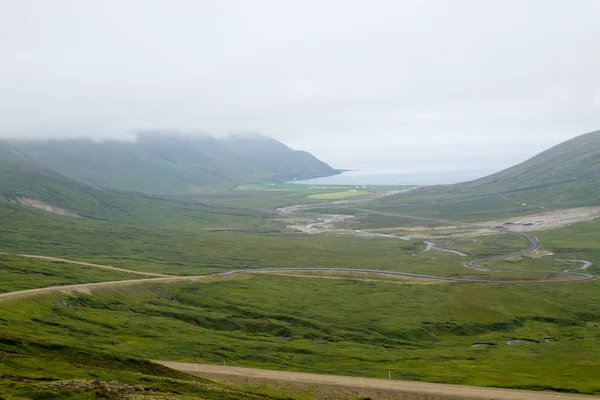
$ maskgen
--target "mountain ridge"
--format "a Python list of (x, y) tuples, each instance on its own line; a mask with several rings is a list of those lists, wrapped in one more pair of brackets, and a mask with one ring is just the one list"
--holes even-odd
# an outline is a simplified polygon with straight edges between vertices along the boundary
[(523, 162), (493, 174), (471, 181), (458, 184), (471, 189), (498, 184), (510, 190), (533, 188), (543, 185), (558, 185), (586, 179), (597, 179), (600, 175), (600, 130), (578, 136), (558, 144), (534, 156)]
[(237, 135), (221, 139), (208, 136), (191, 136), (182, 134), (147, 131), (138, 134), (135, 142), (104, 141), (96, 142), (87, 139), (13, 140), (8, 142), (12, 147), (46, 169), (87, 184), (104, 188), (163, 195), (187, 194), (203, 190), (210, 187), (232, 187), (245, 182), (281, 181), (334, 175), (340, 172), (308, 153), (293, 149), (274, 139), (259, 135)]
[(552, 147), (523, 162), (498, 172), (475, 180), (449, 185), (423, 186), (408, 193), (389, 197), (378, 200), (381, 210), (411, 213), (418, 215), (456, 217), (458, 213), (465, 218), (473, 221), (495, 215), (500, 218), (510, 215), (521, 215), (537, 213), (546, 210), (600, 205), (600, 131), (593, 131), (573, 138)]
[(0, 207), (11, 207), (9, 203), (18, 204), (23, 207), (34, 208), (67, 217), (80, 217), (85, 219), (112, 223), (167, 227), (173, 225), (185, 225), (193, 228), (208, 229), (221, 226), (237, 226), (236, 220), (253, 222), (259, 214), (232, 207), (210, 205), (197, 202), (191, 203), (160, 196), (102, 188), (75, 180), (55, 172), (45, 169), (28, 156), (21, 153), (8, 143), (0, 141)]

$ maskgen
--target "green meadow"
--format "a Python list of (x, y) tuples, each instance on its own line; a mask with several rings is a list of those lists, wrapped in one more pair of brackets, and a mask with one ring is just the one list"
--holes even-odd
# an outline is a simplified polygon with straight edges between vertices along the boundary
[[(76, 346), (84, 341), (89, 349), (150, 359), (212, 363), (286, 370), (377, 377), (385, 377), (391, 370), (395, 378), (459, 384), (599, 393), (600, 355), (598, 282), (546, 285), (433, 284), (378, 282), (349, 278), (340, 280), (264, 275), (251, 275), (228, 279), (217, 279), (200, 283), (150, 284), (96, 291), (91, 294), (54, 294), (3, 305), (0, 322), (4, 337), (27, 337), (67, 346)], [(508, 345), (510, 339), (527, 339), (537, 343)], [(472, 347), (477, 343), (485, 343), (491, 346)]]
[(27, 258), (23, 257), (0, 254), (0, 274), (3, 278), (0, 282), (0, 293), (54, 286), (68, 285), (82, 283), (89, 283), (124, 280), (134, 279), (138, 279), (143, 276), (125, 272), (102, 269), (88, 266), (78, 265), (54, 261), (47, 261)]
[[(52, 256), (111, 265), (127, 269), (178, 275), (198, 275), (230, 270), (260, 268), (317, 267), (372, 269), (397, 271), (446, 276), (464, 274), (463, 258), (452, 254), (435, 252), (422, 252), (427, 247), (420, 241), (385, 240), (374, 238), (363, 238), (344, 235), (285, 233), (272, 226), (270, 231), (261, 232), (219, 231), (192, 231), (185, 229), (142, 227), (63, 217), (18, 206), (0, 207), (3, 224), (0, 239), (0, 251)], [(489, 252), (499, 254), (522, 249), (526, 244), (507, 235), (500, 239)], [(468, 269), (471, 275), (479, 272)]]

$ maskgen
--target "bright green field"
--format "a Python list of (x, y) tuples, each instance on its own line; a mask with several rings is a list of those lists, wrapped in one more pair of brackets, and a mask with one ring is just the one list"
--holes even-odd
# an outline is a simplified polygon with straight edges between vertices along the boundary
[(308, 196), (308, 198), (319, 199), (327, 199), (331, 200), (336, 199), (342, 199), (359, 196), (367, 195), (369, 192), (365, 190), (348, 190), (350, 191), (338, 192), (328, 193), (316, 194)]
[(245, 185), (240, 185), (235, 188), (234, 190), (243, 191), (267, 191), (265, 190), (272, 191), (283, 191), (286, 189), (279, 188), (275, 188), (275, 184), (266, 184), (262, 185), (256, 184), (243, 184)]

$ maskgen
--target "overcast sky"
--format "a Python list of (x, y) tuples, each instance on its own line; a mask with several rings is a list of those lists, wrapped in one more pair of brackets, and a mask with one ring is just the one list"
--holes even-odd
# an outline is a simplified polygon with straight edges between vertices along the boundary
[(479, 154), (478, 167), (511, 163), (575, 135), (600, 129), (600, 0), (399, 1), (303, 0), (299, 1), (105, 0), (0, 0), (0, 137), (129, 137), (138, 129), (168, 128), (217, 134), (251, 131), (270, 135), (296, 148), (306, 149), (340, 167), (361, 168), (386, 159), (388, 169), (401, 164), (402, 153), (438, 159), (442, 152), (460, 160), (461, 146), (468, 145), (469, 154)]

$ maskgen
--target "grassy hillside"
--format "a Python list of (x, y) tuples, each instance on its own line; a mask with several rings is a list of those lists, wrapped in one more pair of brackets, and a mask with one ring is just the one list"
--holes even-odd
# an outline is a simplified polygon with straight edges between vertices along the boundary
[(522, 163), (492, 175), (470, 182), (457, 185), (456, 189), (474, 190), (481, 193), (508, 191), (520, 191), (542, 189), (554, 186), (569, 184), (576, 182), (584, 182), (588, 185), (597, 184), (600, 177), (600, 131), (594, 131), (574, 138), (551, 148)]
[(198, 399), (217, 400), (268, 400), (272, 398), (267, 395), (258, 396), (241, 390), (230, 389), (209, 381), (174, 371), (148, 361), (120, 354), (83, 348), (82, 343), (73, 346), (61, 345), (43, 340), (37, 340), (21, 336), (12, 336), (2, 333), (0, 338), (0, 394), (2, 399), (11, 400), (49, 399), (56, 400), (126, 399), (149, 400), (163, 399), (184, 400)]
[(33, 159), (43, 167), (73, 179), (100, 187), (156, 194), (183, 194), (196, 192), (207, 187), (235, 187), (237, 183), (287, 180), (332, 175), (337, 171), (308, 153), (294, 150), (273, 139), (261, 136), (235, 136), (224, 139), (202, 136), (191, 137), (171, 134), (140, 133), (135, 142), (125, 142), (109, 141), (101, 143), (84, 140), (16, 141), (11, 144)]
[[(98, 291), (88, 294), (55, 294), (19, 302), (18, 307), (9, 303), (0, 313), (4, 333), (12, 335), (26, 334), (35, 340), (45, 340), (65, 346), (74, 346), (84, 337), (90, 351), (107, 351), (152, 359), (222, 364), (224, 358), (228, 365), (387, 378), (389, 370), (396, 379), (420, 380), (460, 384), (600, 393), (597, 377), (600, 372), (597, 326), (600, 321), (600, 304), (597, 300), (598, 282), (531, 286), (471, 284), (423, 284), (365, 281), (357, 277), (326, 279), (279, 276), (250, 276), (199, 283), (156, 284)], [(515, 338), (532, 340), (538, 343), (510, 345), (505, 342)], [(489, 347), (472, 347), (474, 343), (491, 343)]]
[(0, 274), (3, 278), (0, 282), (0, 293), (9, 292), (53, 286), (57, 286), (84, 283), (90, 283), (110, 281), (139, 279), (146, 276), (141, 276), (136, 274), (120, 271), (109, 270), (80, 265), (68, 264), (55, 261), (48, 261), (26, 258), (25, 257), (0, 254)]
[(600, 131), (582, 135), (558, 145), (520, 164), (497, 173), (474, 181), (452, 185), (420, 188), (412, 192), (382, 199), (373, 207), (380, 211), (401, 212), (407, 214), (433, 216), (458, 219), (466, 221), (486, 220), (537, 213), (550, 209), (596, 205), (600, 204)]
[(233, 230), (246, 229), (262, 230), (267, 224), (261, 219), (266, 213), (244, 209), (194, 203), (164, 199), (147, 195), (103, 189), (78, 182), (54, 172), (42, 168), (29, 157), (10, 145), (0, 142), (0, 207), (6, 207), (8, 202), (27, 204), (60, 214), (110, 222), (132, 224), (145, 226), (176, 227), (180, 229), (229, 229)]

